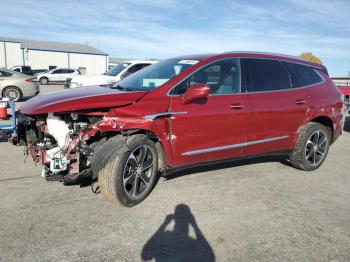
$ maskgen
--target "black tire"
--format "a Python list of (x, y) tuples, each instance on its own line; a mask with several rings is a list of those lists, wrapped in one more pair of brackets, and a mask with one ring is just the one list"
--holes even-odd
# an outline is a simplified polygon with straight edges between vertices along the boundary
[(295, 167), (299, 169), (307, 171), (311, 171), (316, 169), (320, 167), (324, 161), (328, 153), (329, 147), (331, 140), (331, 136), (332, 132), (330, 128), (321, 124), (313, 122), (310, 122), (301, 129), (295, 148), (289, 156), (290, 163)]
[(49, 83), (49, 79), (46, 77), (41, 77), (39, 81), (41, 85), (47, 85)]
[[(112, 202), (116, 202), (126, 207), (131, 207), (136, 205), (143, 201), (151, 192), (157, 180), (158, 172), (158, 156), (155, 144), (144, 135), (134, 135), (126, 140), (126, 144), (130, 151), (115, 156), (115, 158), (100, 171), (98, 177), (99, 185), (102, 195), (108, 200)], [(142, 155), (141, 151), (146, 152), (145, 161), (138, 161)], [(149, 168), (147, 170), (145, 165), (153, 165)], [(142, 167), (141, 166), (145, 167), (144, 172)]]
[(23, 96), (22, 92), (18, 87), (14, 86), (7, 86), (3, 91), (2, 96), (11, 100), (12, 101), (17, 102), (22, 100)]

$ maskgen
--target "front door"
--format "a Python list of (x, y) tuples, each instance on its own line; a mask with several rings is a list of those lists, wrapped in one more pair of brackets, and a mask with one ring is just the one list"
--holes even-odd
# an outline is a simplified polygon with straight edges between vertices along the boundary
[[(171, 119), (171, 141), (175, 166), (179, 166), (226, 159), (241, 156), (245, 141), (246, 129), (246, 124), (248, 113), (248, 108), (246, 102), (246, 95), (241, 93), (241, 76), (240, 63), (239, 59), (226, 59), (210, 64), (197, 72), (177, 86), (172, 93), (171, 113), (173, 112)], [(188, 104), (184, 104), (182, 96), (186, 89), (193, 84), (207, 84), (210, 88), (210, 94), (206, 99), (195, 100)]]

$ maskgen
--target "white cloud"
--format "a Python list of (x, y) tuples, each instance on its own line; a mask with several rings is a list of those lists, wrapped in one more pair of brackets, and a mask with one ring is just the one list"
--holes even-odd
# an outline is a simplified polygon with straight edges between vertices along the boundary
[(321, 57), (336, 74), (344, 74), (348, 70), (350, 57), (350, 29), (348, 25), (348, 12), (350, 5), (348, 1), (308, 1), (298, 0), (260, 1), (256, 3), (241, 1), (211, 1), (197, 0), (184, 2), (179, 0), (155, 0), (133, 1), (128, 0), (110, 1), (63, 1), (59, 2), (49, 1), (35, 1), (23, 0), (15, 3), (6, 0), (2, 7), (4, 15), (0, 17), (0, 32), (8, 36), (70, 42), (88, 42), (96, 47), (99, 41), (101, 49), (113, 55), (140, 57), (165, 57), (192, 53), (221, 52), (232, 50), (249, 50), (268, 51), (292, 54), (296, 55), (304, 51), (310, 51)]

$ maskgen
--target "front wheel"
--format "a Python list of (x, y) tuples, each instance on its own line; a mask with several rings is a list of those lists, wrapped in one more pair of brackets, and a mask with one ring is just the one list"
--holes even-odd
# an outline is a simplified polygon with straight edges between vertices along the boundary
[(297, 168), (303, 170), (307, 171), (311, 171), (316, 169), (321, 166), (326, 157), (328, 152), (331, 139), (331, 132), (330, 128), (318, 123), (311, 122), (304, 126), (300, 132), (296, 145), (292, 153), (290, 154), (289, 159), (292, 165)]
[(98, 177), (100, 189), (103, 196), (110, 201), (114, 202), (116, 201), (127, 207), (132, 207), (143, 201), (151, 192), (155, 184), (158, 173), (158, 154), (154, 143), (144, 135), (136, 135), (128, 139), (127, 146), (130, 150), (122, 154), (116, 155), (114, 159), (101, 170)]

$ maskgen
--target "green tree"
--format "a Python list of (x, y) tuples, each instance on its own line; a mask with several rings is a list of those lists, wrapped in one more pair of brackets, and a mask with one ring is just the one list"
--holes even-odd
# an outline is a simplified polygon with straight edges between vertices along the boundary
[(310, 52), (305, 52), (299, 55), (299, 57), (300, 57), (307, 60), (314, 62), (314, 63), (323, 64), (320, 58), (317, 57)]

